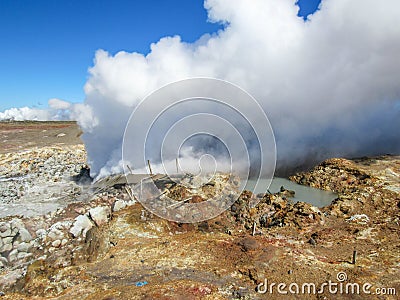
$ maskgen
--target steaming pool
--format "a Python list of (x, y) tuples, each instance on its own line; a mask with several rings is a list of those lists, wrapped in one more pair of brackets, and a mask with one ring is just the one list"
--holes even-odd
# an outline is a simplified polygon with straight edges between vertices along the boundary
[[(272, 182), (268, 190), (273, 193), (279, 192), (282, 185), (286, 189), (295, 191), (295, 197), (289, 198), (295, 202), (299, 202), (300, 201), (309, 203), (317, 207), (322, 207), (331, 204), (332, 200), (336, 199), (338, 195), (332, 192), (318, 189), (307, 186), (301, 185), (284, 178), (275, 177)], [(249, 190), (256, 194), (261, 193), (267, 193), (266, 188), (268, 181), (267, 179), (260, 179), (256, 189), (254, 189), (255, 183), (256, 185), (256, 180), (252, 180), (250, 179), (247, 183), (245, 189)]]

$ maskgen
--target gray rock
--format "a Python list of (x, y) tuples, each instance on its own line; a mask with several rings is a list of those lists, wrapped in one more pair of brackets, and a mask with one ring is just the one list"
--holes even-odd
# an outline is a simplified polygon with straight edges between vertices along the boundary
[(13, 246), (13, 249), (17, 249), (18, 245), (19, 247), (20, 242), (17, 240), (13, 240), (13, 244), (12, 242)]
[(11, 231), (11, 227), (9, 223), (5, 222), (1, 222), (0, 225), (0, 237), (3, 237), (10, 236)]
[(98, 226), (108, 223), (110, 217), (111, 211), (110, 213), (110, 208), (105, 206), (101, 206), (103, 207), (96, 207), (89, 210), (89, 214), (91, 218), (95, 223)]
[(18, 251), (19, 250), (15, 249), (11, 251), (8, 256), (8, 260), (9, 262), (13, 262), (17, 260)]
[(11, 236), (11, 229), (10, 224), (3, 222), (1, 223), (0, 224), (0, 237), (2, 238), (6, 237)]
[(42, 238), (47, 235), (45, 234), (47, 233), (45, 229), (38, 229), (36, 232), (36, 236), (40, 238)]
[(93, 223), (90, 220), (88, 216), (84, 215), (79, 215), (75, 220), (75, 221), (69, 232), (76, 238), (82, 234), (84, 238), (86, 235), (87, 231), (91, 229), (93, 227)]
[(21, 242), (23, 243), (21, 243), (17, 246), (17, 250), (21, 252), (28, 252), (31, 246), (29, 243)]
[(18, 229), (18, 230), (22, 228), (25, 228), (25, 226), (22, 220), (17, 218), (15, 218), (11, 220), (10, 225), (11, 225), (11, 229)]
[(6, 267), (8, 265), (8, 261), (7, 258), (6, 258), (2, 256), (0, 256), (0, 267)]
[(18, 260), (26, 258), (32, 256), (32, 255), (33, 254), (24, 252), (20, 252), (17, 254), (17, 258)]
[(120, 210), (125, 208), (127, 205), (125, 201), (123, 200), (119, 200), (115, 201), (112, 208), (113, 212), (116, 212)]
[(30, 233), (24, 228), (20, 228), (19, 231), (19, 235), (18, 239), (23, 242), (30, 242), (32, 239), (32, 237)]
[(12, 243), (13, 239), (13, 237), (7, 237), (2, 239), (3, 245), (0, 250), (0, 252), (11, 251), (13, 247)]

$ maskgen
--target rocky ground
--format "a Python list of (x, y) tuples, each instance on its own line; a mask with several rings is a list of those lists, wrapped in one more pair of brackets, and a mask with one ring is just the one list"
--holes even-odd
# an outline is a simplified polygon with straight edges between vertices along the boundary
[[(0, 291), (4, 299), (58, 298), (63, 299), (285, 299), (397, 299), (400, 288), (400, 244), (399, 239), (400, 197), (400, 157), (386, 156), (353, 160), (331, 159), (322, 163), (309, 172), (294, 175), (291, 179), (300, 183), (336, 192), (339, 196), (330, 206), (318, 208), (306, 203), (290, 203), (286, 190), (276, 194), (255, 195), (245, 191), (229, 210), (211, 220), (194, 224), (175, 223), (154, 216), (135, 201), (129, 186), (119, 184), (93, 188), (71, 180), (85, 164), (84, 146), (75, 142), (77, 128), (58, 133), (56, 124), (36, 126), (34, 137), (45, 130), (57, 138), (41, 145), (29, 145), (29, 134), (19, 145), (16, 141), (12, 152), (3, 146), (0, 156), (0, 200), (3, 208), (0, 223)], [(213, 185), (208, 185), (196, 195), (183, 186), (169, 185), (168, 194), (177, 201), (189, 198), (193, 202), (202, 201), (214, 194)], [(370, 282), (372, 296), (364, 293), (346, 293), (345, 283), (363, 285)], [(330, 292), (327, 287), (318, 294), (319, 289), (330, 281), (337, 284), (342, 283), (342, 290)], [(316, 284), (316, 293), (302, 293), (303, 283)], [(279, 293), (277, 287), (280, 282), (286, 284), (286, 294)], [(4, 208), (14, 209), (20, 214), (5, 213)], [(265, 292), (265, 283), (276, 285)], [(14, 131), (14, 135), (23, 134), (24, 128)], [(300, 287), (296, 294), (296, 285)]]

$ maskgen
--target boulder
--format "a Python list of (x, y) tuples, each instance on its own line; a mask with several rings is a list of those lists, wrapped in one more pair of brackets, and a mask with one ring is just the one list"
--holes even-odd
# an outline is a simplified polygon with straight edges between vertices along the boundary
[(101, 207), (96, 207), (89, 210), (89, 214), (90, 218), (94, 221), (97, 226), (100, 226), (104, 224), (108, 223), (110, 216), (111, 212), (109, 207), (103, 206)]
[(93, 224), (87, 215), (79, 215), (75, 220), (75, 221), (69, 232), (76, 238), (82, 234), (84, 238), (86, 235), (87, 231), (91, 229), (93, 226)]
[(28, 230), (27, 230), (24, 228), (20, 228), (19, 231), (19, 235), (18, 239), (22, 242), (30, 242), (32, 239), (32, 237)]

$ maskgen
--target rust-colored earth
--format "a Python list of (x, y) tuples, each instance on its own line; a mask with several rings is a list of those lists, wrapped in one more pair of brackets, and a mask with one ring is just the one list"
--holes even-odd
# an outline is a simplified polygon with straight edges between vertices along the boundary
[[(215, 219), (196, 224), (178, 224), (161, 219), (145, 211), (139, 203), (112, 213), (110, 221), (104, 225), (91, 229), (83, 240), (71, 239), (73, 247), (58, 250), (29, 265), (26, 274), (14, 284), (3, 289), (4, 299), (129, 299), (398, 299), (400, 291), (400, 156), (382, 156), (355, 160), (333, 159), (325, 161), (309, 172), (294, 175), (291, 179), (300, 183), (337, 192), (339, 196), (330, 206), (319, 209), (305, 203), (292, 204), (279, 195), (265, 195), (256, 207), (249, 207), (255, 196), (246, 191), (230, 209)], [(14, 151), (22, 148), (63, 143), (67, 145), (77, 143), (79, 129), (73, 123), (34, 123), (24, 124), (12, 123), (0, 125), (1, 132), (12, 142), (12, 146), (2, 146), (1, 151)], [(73, 220), (89, 206), (112, 204), (117, 198), (105, 195), (95, 198), (96, 203), (72, 204), (46, 222), (51, 224), (57, 221)], [(43, 133), (54, 136), (64, 132), (65, 136), (39, 141), (35, 140)], [(10, 270), (2, 270), (2, 276), (8, 276)], [(120, 190), (121, 197), (127, 197), (125, 190)], [(40, 255), (45, 250), (37, 250)]]

